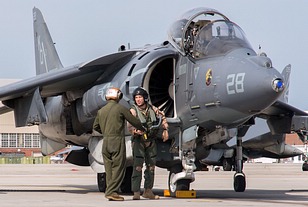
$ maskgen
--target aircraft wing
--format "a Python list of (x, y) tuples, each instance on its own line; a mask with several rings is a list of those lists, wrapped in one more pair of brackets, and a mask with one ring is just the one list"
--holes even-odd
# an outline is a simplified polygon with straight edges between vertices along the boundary
[(51, 71), (47, 73), (41, 74), (34, 77), (17, 82), (1, 87), (0, 88), (0, 101), (4, 102), (8, 100), (14, 99), (25, 96), (32, 93), (36, 90), (39, 89), (41, 97), (55, 96), (63, 93), (69, 91), (83, 92), (101, 81), (105, 77), (106, 77), (112, 73), (117, 71), (131, 59), (139, 50), (129, 50), (108, 55), (97, 58), (91, 61), (70, 67)]
[(274, 116), (291, 115), (304, 116), (308, 116), (308, 113), (290, 105), (287, 103), (281, 101), (277, 101), (274, 103), (269, 107), (261, 113), (258, 116), (262, 118), (266, 118), (263, 116)]
[(4, 114), (9, 112), (13, 110), (12, 109), (6, 106), (1, 106), (0, 109), (0, 114)]
[(267, 123), (273, 135), (274, 134), (290, 133), (291, 131), (296, 132), (308, 128), (308, 113), (290, 105), (287, 103), (278, 100), (273, 104), (269, 107), (256, 116), (267, 120)]

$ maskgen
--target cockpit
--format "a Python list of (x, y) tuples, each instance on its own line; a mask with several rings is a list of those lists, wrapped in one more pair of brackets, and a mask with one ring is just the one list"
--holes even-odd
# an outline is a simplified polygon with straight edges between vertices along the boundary
[(209, 57), (217, 55), (222, 55), (237, 48), (246, 48), (253, 49), (246, 38), (244, 33), (240, 27), (231, 21), (225, 16), (217, 11), (215, 9), (203, 8), (199, 8), (193, 9), (187, 12), (171, 25), (168, 32), (169, 41), (184, 55), (189, 55), (196, 59)]

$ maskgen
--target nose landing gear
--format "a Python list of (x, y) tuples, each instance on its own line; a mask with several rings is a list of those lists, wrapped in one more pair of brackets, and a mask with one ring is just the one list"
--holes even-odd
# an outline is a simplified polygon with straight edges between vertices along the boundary
[(234, 176), (234, 190), (237, 192), (244, 192), (246, 188), (246, 180), (245, 175), (242, 171), (243, 167), (243, 162), (242, 145), (242, 137), (237, 137), (236, 155), (236, 172)]

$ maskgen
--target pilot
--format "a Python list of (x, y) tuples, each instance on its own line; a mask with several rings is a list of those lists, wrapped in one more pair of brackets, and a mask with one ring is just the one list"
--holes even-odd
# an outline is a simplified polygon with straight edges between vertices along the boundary
[(168, 124), (165, 117), (164, 113), (154, 106), (150, 105), (148, 102), (148, 94), (146, 90), (142, 87), (138, 87), (133, 91), (133, 95), (134, 103), (129, 111), (140, 120), (147, 128), (146, 133), (144, 133), (128, 124), (128, 128), (132, 135), (133, 166), (132, 183), (132, 190), (134, 193), (133, 200), (140, 200), (140, 188), (142, 177), (142, 171), (143, 165), (145, 162), (144, 181), (144, 191), (142, 197), (150, 199), (159, 199), (159, 196), (153, 194), (152, 190), (154, 182), (154, 172), (155, 168), (157, 151), (156, 146), (155, 138), (157, 138), (158, 128), (152, 129), (154, 128), (150, 126), (154, 126), (158, 120), (159, 115), (162, 120), (160, 127), (164, 128), (163, 129), (162, 138), (164, 142), (169, 139), (168, 130)]
[(191, 33), (192, 39), (191, 37), (190, 48), (190, 54), (193, 55), (193, 49), (194, 45), (197, 40), (198, 31), (198, 27), (196, 26), (194, 26)]
[(198, 27), (194, 25), (194, 21), (193, 23), (192, 21), (187, 29), (187, 34), (186, 32), (187, 36), (185, 42), (184, 49), (187, 53), (191, 55), (193, 50), (192, 51), (194, 43), (197, 35), (198, 33)]
[(131, 114), (129, 110), (118, 103), (123, 96), (121, 91), (117, 88), (112, 87), (107, 90), (105, 97), (107, 101), (107, 104), (99, 110), (95, 119), (93, 126), (93, 130), (97, 131), (103, 135), (103, 141), (102, 152), (104, 163), (106, 175), (106, 184), (105, 197), (110, 200), (117, 201), (122, 201), (125, 199), (120, 196), (117, 192), (123, 180), (125, 173), (126, 152), (124, 131), (125, 125), (125, 120), (126, 120), (139, 130), (143, 130), (143, 126), (139, 120)]
[(195, 37), (197, 36), (198, 31), (198, 27), (194, 27), (192, 31), (192, 36)]

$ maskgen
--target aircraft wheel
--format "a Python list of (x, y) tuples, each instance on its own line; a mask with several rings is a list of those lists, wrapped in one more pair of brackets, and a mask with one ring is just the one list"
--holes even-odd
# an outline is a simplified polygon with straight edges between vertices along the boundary
[(176, 166), (172, 168), (171, 167), (169, 174), (169, 178), (168, 182), (169, 184), (169, 188), (170, 196), (172, 197), (176, 197), (176, 191), (183, 190), (189, 190), (190, 188), (190, 186), (191, 180), (187, 179), (182, 179), (177, 181), (175, 184), (171, 183), (172, 179), (177, 173), (182, 172), (182, 166)]
[(120, 187), (121, 192), (124, 193), (132, 193), (131, 188), (131, 179), (133, 171), (133, 167), (131, 166), (129, 167), (127, 167), (126, 170), (124, 178)]
[(234, 176), (234, 190), (237, 192), (244, 192), (246, 187), (246, 182), (245, 175), (242, 173), (236, 173)]
[(232, 159), (228, 158), (223, 158), (223, 163), (222, 161), (223, 166), (223, 170), (226, 171), (231, 171), (232, 169)]
[(308, 162), (304, 163), (303, 162), (302, 169), (304, 171), (308, 171)]
[(106, 188), (106, 173), (97, 173), (97, 180), (98, 188), (100, 192), (105, 192)]

